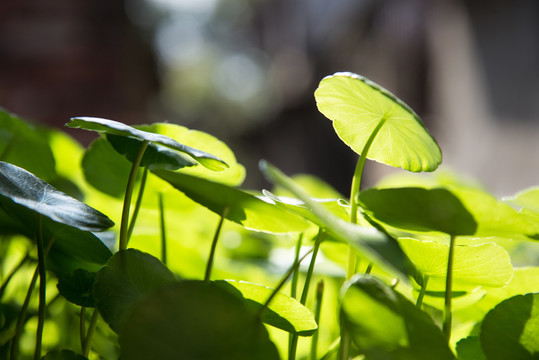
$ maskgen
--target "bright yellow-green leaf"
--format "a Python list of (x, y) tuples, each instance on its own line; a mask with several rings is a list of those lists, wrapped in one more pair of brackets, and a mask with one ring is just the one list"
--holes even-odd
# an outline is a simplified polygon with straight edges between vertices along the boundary
[(434, 171), (442, 161), (441, 151), (436, 142), (424, 126), (416, 113), (408, 106), (392, 94), (377, 84), (359, 75), (351, 73), (337, 73), (323, 79), (315, 93), (318, 109), (333, 122), (334, 129), (342, 140), (357, 153), (361, 153), (371, 134), (377, 127), (381, 126), (366, 156), (370, 159), (392, 166), (416, 172), (423, 171)]
[[(453, 290), (468, 290), (473, 287), (478, 286), (501, 287), (508, 284), (511, 280), (513, 275), (513, 269), (509, 255), (504, 248), (493, 243), (486, 243), (478, 245), (460, 245), (456, 244), (453, 266)], [(414, 264), (421, 275), (429, 277), (427, 290), (434, 291), (443, 291), (445, 287), (445, 279), (447, 268), (447, 262), (449, 246), (440, 242), (422, 241), (410, 238), (400, 238), (399, 242), (403, 250)]]

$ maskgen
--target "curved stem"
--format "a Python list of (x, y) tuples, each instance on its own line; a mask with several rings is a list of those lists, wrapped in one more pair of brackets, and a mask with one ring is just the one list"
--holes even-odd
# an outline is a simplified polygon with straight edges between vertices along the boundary
[(207, 282), (211, 281), (210, 280), (211, 272), (217, 243), (221, 230), (224, 220), (230, 208), (226, 207), (225, 207), (222, 213), (215, 233), (214, 236), (211, 247), (207, 265), (204, 280)]
[(119, 242), (119, 250), (124, 250), (127, 248), (128, 240), (128, 228), (130, 207), (132, 195), (133, 190), (139, 166), (145, 151), (149, 143), (146, 139), (141, 145), (131, 169), (126, 188), (123, 205), (121, 221), (120, 229)]
[(97, 309), (95, 309), (90, 320), (90, 323), (86, 337), (84, 341), (83, 352), (83, 356), (87, 358), (89, 353), (91, 342), (93, 335), (97, 322), (99, 315), (99, 313)]
[(42, 220), (42, 215), (38, 215), (37, 247), (38, 257), (38, 269), (40, 282), (39, 289), (38, 321), (36, 336), (36, 344), (34, 354), (34, 360), (39, 360), (41, 357), (42, 338), (45, 318), (46, 296), (46, 279), (45, 256), (43, 241)]
[(165, 217), (164, 213), (163, 194), (160, 192), (158, 195), (158, 203), (160, 218), (161, 240), (161, 260), (165, 266), (166, 264), (167, 266), (167, 245), (166, 236)]
[(452, 286), (453, 264), (454, 260), (455, 240), (455, 236), (451, 234), (450, 241), (448, 259), (446, 278), (445, 302), (444, 305), (444, 313), (443, 332), (449, 342), (451, 334), (452, 320), (452, 303), (451, 305), (452, 297)]
[(261, 308), (259, 309), (258, 313), (257, 318), (261, 318), (263, 313), (267, 308), (273, 299), (284, 285), (295, 269), (297, 269), (302, 261), (314, 250), (312, 249), (311, 249), (305, 253), (298, 261), (294, 263), (283, 277), (277, 286), (273, 291)]
[(420, 310), (421, 308), (423, 299), (426, 292), (429, 276), (424, 274), (423, 281), (419, 295), (417, 299), (416, 305)]
[(143, 171), (139, 187), (139, 191), (137, 197), (137, 198), (131, 219), (129, 225), (128, 233), (127, 238), (129, 242), (129, 240), (132, 234), (141, 205), (142, 200), (146, 182), (148, 170), (149, 169), (145, 167)]
[[(312, 255), (305, 281), (300, 302), (300, 303), (305, 306), (307, 298), (311, 280), (318, 251), (322, 240), (323, 240), (325, 233), (322, 228), (320, 228), (314, 244), (312, 251)], [(289, 360), (295, 359), (296, 351), (297, 351), (298, 335), (292, 334), (289, 347)]]
[(0, 287), (0, 299), (2, 298), (8, 285), (10, 281), (13, 277), (22, 267), (30, 257), (28, 251), (25, 255), (6, 277), (4, 281)]
[[(358, 197), (360, 191), (360, 187), (364, 166), (366, 161), (367, 155), (374, 140), (387, 119), (383, 116), (367, 140), (361, 152), (357, 163), (352, 181), (350, 196), (350, 203), (351, 209), (350, 222), (357, 223)], [(341, 342), (339, 354), (339, 360), (348, 360), (349, 356), (350, 343), (350, 339), (345, 329), (341, 325)], [(355, 250), (349, 245), (348, 252), (348, 260), (346, 278), (349, 279), (355, 274), (357, 256)]]

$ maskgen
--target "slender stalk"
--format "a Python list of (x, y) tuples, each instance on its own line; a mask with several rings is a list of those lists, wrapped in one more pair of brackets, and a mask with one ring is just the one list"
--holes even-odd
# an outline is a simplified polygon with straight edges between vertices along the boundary
[(319, 334), (320, 326), (320, 319), (322, 300), (323, 298), (324, 284), (323, 280), (320, 280), (317, 285), (316, 292), (314, 307), (314, 318), (318, 326), (318, 330), (314, 333), (312, 337), (311, 347), (310, 360), (317, 360), (317, 350)]
[(212, 243), (209, 256), (204, 279), (207, 282), (211, 281), (210, 280), (211, 272), (217, 243), (221, 230), (224, 220), (230, 208), (226, 207), (225, 207), (221, 215)]
[[(296, 298), (297, 296), (297, 286), (299, 278), (299, 270), (298, 272), (297, 269), (293, 272), (293, 275), (291, 283), (291, 297)], [(304, 233), (301, 233), (298, 238), (295, 249), (295, 253), (294, 264), (298, 261), (302, 244), (303, 234)]]
[(129, 224), (128, 233), (127, 237), (129, 242), (129, 240), (132, 234), (141, 205), (145, 187), (148, 172), (148, 168), (145, 167), (143, 171), (139, 187), (139, 191), (137, 197), (134, 208), (130, 223)]
[(42, 217), (41, 213), (38, 217), (37, 244), (38, 260), (38, 269), (40, 282), (39, 289), (38, 321), (36, 336), (36, 344), (34, 354), (34, 360), (39, 360), (41, 356), (42, 338), (45, 318), (46, 296), (46, 279), (45, 254), (43, 240), (42, 221)]
[[(375, 128), (367, 140), (361, 152), (357, 163), (352, 181), (350, 196), (351, 215), (350, 222), (357, 223), (358, 199), (362, 175), (368, 152), (375, 138), (386, 121), (388, 119), (382, 117)], [(345, 329), (341, 325), (341, 342), (339, 354), (339, 360), (348, 360), (349, 356), (350, 343), (350, 339)], [(348, 279), (352, 277), (356, 268), (356, 261), (357, 259), (355, 251), (350, 245), (348, 251), (348, 261), (346, 278)]]
[(429, 276), (424, 274), (423, 281), (420, 292), (417, 299), (416, 304), (417, 308), (421, 309), (423, 299), (426, 292)]
[(93, 335), (97, 322), (99, 315), (99, 313), (97, 309), (95, 309), (90, 320), (90, 324), (89, 325), (87, 334), (85, 338), (82, 353), (83, 351), (83, 356), (87, 358), (89, 353), (91, 342)]
[(263, 313), (269, 305), (273, 299), (281, 289), (292, 274), (294, 270), (298, 268), (300, 264), (313, 250), (314, 249), (311, 249), (305, 253), (298, 261), (294, 263), (283, 277), (277, 286), (273, 291), (261, 308), (259, 309), (258, 313), (257, 318), (261, 318)]
[(340, 345), (341, 339), (339, 336), (333, 343), (332, 343), (327, 351), (320, 360), (325, 360), (334, 359), (334, 355), (338, 350)]
[(80, 344), (81, 342), (81, 351), (84, 351), (84, 344), (86, 336), (85, 332), (86, 332), (85, 328), (86, 308), (85, 306), (81, 306), (80, 317), (79, 322)]
[[(13, 360), (18, 359), (19, 341), (26, 318), (26, 315), (33, 291), (36, 285), (37, 280), (39, 273), (39, 264), (35, 270), (30, 283), (28, 290), (21, 308), (15, 329), (14, 335), (11, 341), (10, 355), (10, 359)], [(45, 248), (45, 256), (47, 255), (52, 245), (54, 239), (52, 237)]]
[(126, 188), (123, 205), (121, 221), (120, 229), (119, 242), (119, 250), (124, 250), (127, 248), (128, 240), (128, 228), (130, 207), (132, 196), (132, 194), (139, 166), (145, 151), (149, 143), (146, 139), (141, 145), (131, 169)]
[(158, 202), (160, 218), (161, 241), (161, 260), (163, 264), (167, 265), (167, 245), (166, 236), (165, 217), (164, 213), (163, 194), (159, 192), (158, 197)]
[[(291, 298), (297, 298), (297, 286), (299, 278), (299, 273), (298, 269), (295, 269), (292, 276), (291, 285)], [(288, 360), (294, 360), (295, 356), (294, 341), (295, 336), (293, 334), (289, 334), (288, 349)], [(302, 244), (303, 234), (301, 232), (296, 243), (295, 251), (294, 264), (298, 261)]]
[[(322, 240), (325, 234), (324, 229), (320, 228), (313, 247), (312, 251), (312, 255), (305, 281), (300, 302), (300, 303), (305, 306), (307, 298), (311, 280), (318, 251)], [(292, 336), (289, 347), (289, 359), (291, 360), (295, 359), (296, 351), (297, 351), (298, 335), (292, 333)]]
[(450, 341), (452, 322), (452, 295), (452, 285), (453, 265), (454, 259), (455, 241), (456, 237), (451, 234), (450, 241), (448, 259), (446, 278), (445, 302), (444, 311), (443, 332), (449, 342)]

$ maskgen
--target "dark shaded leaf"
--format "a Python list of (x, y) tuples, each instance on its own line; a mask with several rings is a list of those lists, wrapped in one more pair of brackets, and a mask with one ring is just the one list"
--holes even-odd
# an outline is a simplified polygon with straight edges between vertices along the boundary
[(175, 277), (169, 269), (156, 258), (149, 254), (133, 249), (128, 249), (117, 252), (113, 255), (107, 265), (98, 272), (94, 283), (93, 294), (96, 306), (103, 318), (115, 332), (118, 332), (132, 310), (144, 297), (165, 284), (175, 281)]
[(92, 294), (92, 290), (96, 275), (96, 273), (78, 269), (71, 273), (60, 276), (57, 286), (59, 292), (63, 296), (70, 302), (80, 306), (89, 307), (95, 307), (95, 302)]
[(273, 360), (280, 359), (276, 347), (270, 340), (267, 332), (263, 325), (238, 297), (210, 282), (194, 281), (180, 281), (166, 286), (150, 295), (136, 306), (120, 332), (121, 359), (137, 360), (170, 359)]
[(539, 355), (539, 293), (519, 295), (505, 300), (499, 304), (484, 317), (481, 327), (480, 339), (482, 348), (487, 359), (491, 360), (514, 359), (537, 359)]
[(59, 223), (65, 224), (82, 230), (91, 231), (100, 231), (109, 228), (114, 224), (107, 216), (83, 203), (55, 189), (50, 185), (23, 169), (8, 163), (0, 162), (0, 195), (12, 201), (47, 217)]
[[(141, 160), (140, 166), (152, 169), (158, 169), (175, 170), (184, 167), (188, 167), (196, 165), (198, 164), (190, 157), (164, 146), (153, 143), (149, 143)], [(130, 162), (134, 162), (138, 152), (143, 142), (142, 140), (131, 138), (129, 137), (107, 134), (106, 138), (115, 150), (126, 157)]]

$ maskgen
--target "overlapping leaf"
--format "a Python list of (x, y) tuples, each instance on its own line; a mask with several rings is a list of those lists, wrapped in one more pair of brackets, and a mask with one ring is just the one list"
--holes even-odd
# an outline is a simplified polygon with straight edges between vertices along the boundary
[(209, 169), (219, 171), (224, 169), (228, 166), (224, 161), (213, 155), (197, 149), (181, 144), (167, 136), (140, 130), (116, 121), (106, 119), (87, 117), (77, 117), (72, 119), (65, 125), (69, 127), (79, 128), (101, 132), (108, 134), (124, 137), (128, 137), (142, 141), (146, 141), (165, 146), (176, 150), (186, 154), (196, 160), (201, 164)]
[(237, 223), (251, 230), (273, 233), (288, 233), (301, 232), (307, 228), (307, 223), (300, 217), (284, 210), (274, 204), (268, 203), (249, 193), (226, 185), (189, 175), (165, 170), (153, 170), (152, 172), (185, 194), (193, 200), (219, 215), (224, 213), (226, 219)]
[(275, 167), (263, 161), (260, 165), (261, 170), (268, 180), (283, 187), (292, 193), (308, 207), (310, 212), (317, 218), (317, 220), (334, 238), (349, 244), (356, 249), (376, 265), (389, 272), (394, 274), (402, 280), (408, 282), (408, 277), (407, 258), (395, 240), (385, 233), (380, 231), (373, 227), (368, 228), (356, 225), (346, 221), (336, 216), (314, 201), (299, 187), (289, 178)]
[[(268, 324), (288, 332), (302, 336), (310, 336), (316, 331), (318, 327), (312, 313), (303, 305), (295, 299), (280, 293), (278, 293), (270, 303), (268, 307), (264, 312), (262, 320)], [(243, 281), (224, 280), (220, 281), (215, 281), (214, 283), (226, 289), (232, 289), (232, 293), (239, 292), (238, 295), (248, 302), (254, 310), (259, 310), (261, 307), (272, 294), (274, 290), (264, 286)]]

